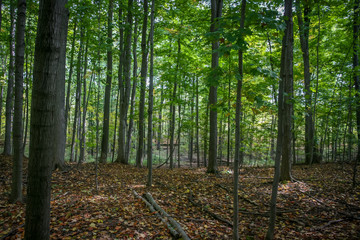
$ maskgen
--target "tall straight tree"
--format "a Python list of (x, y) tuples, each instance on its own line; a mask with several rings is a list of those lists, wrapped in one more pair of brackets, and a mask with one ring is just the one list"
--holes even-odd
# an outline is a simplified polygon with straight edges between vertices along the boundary
[[(303, 55), (304, 71), (305, 95), (305, 162), (308, 164), (312, 163), (314, 154), (314, 128), (312, 108), (312, 92), (310, 88), (311, 84), (310, 62), (309, 47), (309, 35), (310, 19), (309, 15), (311, 10), (310, 9), (310, 1), (304, 1), (296, 0), (296, 12), (298, 21), (300, 41), (301, 45), (301, 50)], [(304, 7), (303, 8), (304, 10), (302, 14), (301, 2), (303, 2)]]
[[(279, 91), (284, 91), (284, 99), (283, 106), (284, 108), (282, 114), (284, 115), (283, 124), (284, 131), (282, 135), (283, 139), (282, 148), (282, 154), (280, 174), (280, 181), (288, 181), (292, 179), (291, 174), (291, 169), (292, 149), (291, 145), (292, 141), (292, 125), (293, 91), (293, 30), (292, 7), (292, 1), (291, 6), (286, 13), (289, 15), (284, 15), (286, 19), (286, 26), (285, 39), (282, 44), (285, 42), (285, 49), (281, 49), (285, 52), (285, 56), (282, 56), (282, 60), (284, 60), (283, 72), (280, 72), (281, 76), (283, 85), (281, 87), (279, 84)], [(285, 7), (290, 7), (286, 4), (291, 4), (285, 1)]]
[(124, 52), (122, 55), (123, 64), (124, 72), (124, 83), (119, 77), (119, 85), (121, 93), (120, 96), (120, 118), (119, 129), (118, 150), (118, 154), (117, 161), (127, 165), (128, 161), (126, 151), (126, 131), (127, 119), (129, 104), (131, 89), (131, 47), (132, 33), (133, 11), (133, 0), (129, 0), (128, 4), (127, 27), (125, 31), (125, 41)]
[(144, 147), (144, 119), (145, 97), (145, 93), (146, 83), (148, 64), (148, 56), (147, 39), (148, 5), (148, 1), (144, 0), (144, 16), (142, 30), (142, 40), (141, 45), (142, 57), (141, 70), (140, 93), (139, 115), (138, 132), (138, 145), (136, 157), (136, 166), (141, 168), (142, 163)]
[(108, 33), (107, 40), (107, 67), (106, 80), (105, 93), (104, 106), (103, 129), (101, 147), (101, 151), (100, 162), (102, 163), (106, 163), (107, 159), (108, 150), (109, 144), (109, 129), (110, 107), (110, 97), (111, 93), (112, 73), (112, 28), (113, 22), (112, 24), (113, 16), (113, 0), (109, 0), (108, 13), (108, 29), (107, 35)]
[[(218, 68), (219, 66), (219, 53), (217, 50), (219, 47), (219, 40), (217, 39), (212, 41), (212, 59), (211, 64), (212, 72), (211, 76), (215, 79), (211, 79), (209, 94), (210, 121), (210, 127), (209, 134), (210, 132), (209, 141), (209, 161), (207, 169), (207, 173), (216, 173), (217, 169), (217, 107), (217, 80), (216, 82)], [(223, 0), (211, 0), (211, 21), (210, 32), (214, 32), (218, 31), (219, 27), (219, 19), (222, 15)]]
[[(239, 75), (237, 83), (236, 111), (235, 122), (235, 147), (234, 172), (233, 177), (234, 175), (234, 182), (233, 199), (234, 197), (233, 206), (234, 211), (233, 222), (233, 239), (239, 239), (238, 227), (239, 223), (238, 218), (239, 203), (238, 199), (239, 175), (239, 162), (242, 163), (242, 159), (239, 158), (244, 155), (240, 152), (242, 138), (242, 134), (240, 121), (241, 117), (242, 105), (241, 99), (242, 95), (243, 71), (243, 49), (240, 49), (238, 53), (239, 58), (238, 61)], [(240, 29), (244, 29), (245, 18), (246, 4), (246, 0), (242, 0), (241, 7), (241, 12)]]
[(14, 56), (15, 46), (14, 42), (15, 28), (15, 19), (14, 0), (10, 0), (10, 31), (9, 44), (10, 54), (8, 74), (8, 84), (7, 88), (6, 107), (5, 130), (4, 155), (11, 155), (11, 134), (12, 128), (11, 124), (12, 120), (13, 100), (13, 96), (14, 74)]
[[(285, 133), (285, 129), (292, 124), (285, 122), (290, 121), (287, 114), (289, 112), (290, 98), (289, 92), (287, 92), (288, 86), (293, 79), (293, 48), (292, 15), (292, 0), (285, 0), (285, 10), (284, 14), (286, 26), (285, 31), (282, 42), (281, 64), (280, 69), (280, 78), (278, 100), (278, 128), (276, 149), (275, 164), (275, 170), (270, 205), (270, 212), (269, 225), (268, 230), (266, 235), (266, 239), (274, 239), (274, 232), (276, 216), (276, 205), (277, 197), (278, 185), (280, 178), (280, 167), (281, 159), (285, 156), (282, 154), (283, 148), (283, 144), (288, 145), (292, 143), (289, 141), (288, 143), (284, 142), (286, 138), (284, 137)], [(291, 135), (291, 133), (287, 133), (287, 134)]]
[(359, 68), (359, 59), (358, 55), (359, 47), (359, 0), (355, 0), (353, 10), (354, 10), (353, 29), (353, 39), (354, 43), (353, 50), (353, 76), (356, 93), (355, 95), (356, 107), (356, 115), (357, 133), (358, 137), (357, 142), (357, 146), (358, 150), (357, 155), (355, 161), (353, 173), (353, 187), (357, 186), (356, 185), (357, 166), (360, 160), (360, 90), (359, 71), (358, 66)]
[(22, 201), (22, 176), (23, 154), (22, 138), (23, 134), (22, 118), (23, 96), (23, 77), (24, 63), (25, 41), (24, 39), (25, 35), (26, 11), (26, 0), (18, 0), (17, 7), (16, 39), (15, 56), (15, 93), (14, 116), (13, 139), (14, 152), (13, 161), (12, 188), (11, 197), (12, 202), (18, 201)]
[(30, 138), (30, 154), (28, 170), (28, 181), (25, 232), (25, 239), (49, 239), (50, 235), (50, 205), (52, 161), (54, 153), (54, 141), (56, 118), (55, 114), (58, 102), (57, 100), (59, 76), (64, 76), (58, 71), (61, 69), (65, 70), (65, 66), (58, 66), (65, 63), (64, 54), (66, 46), (68, 11), (65, 7), (67, 0), (40, 0), (37, 34), (35, 48), (33, 93), (32, 96)]
[(147, 146), (148, 144), (147, 153), (148, 173), (147, 186), (151, 186), (152, 184), (152, 157), (153, 159), (152, 150), (153, 152), (152, 144), (152, 140), (153, 132), (152, 128), (153, 108), (153, 92), (154, 86), (153, 88), (154, 68), (154, 26), (155, 4), (155, 0), (152, 0), (151, 13), (150, 36), (150, 77), (149, 81), (148, 112), (148, 137)]

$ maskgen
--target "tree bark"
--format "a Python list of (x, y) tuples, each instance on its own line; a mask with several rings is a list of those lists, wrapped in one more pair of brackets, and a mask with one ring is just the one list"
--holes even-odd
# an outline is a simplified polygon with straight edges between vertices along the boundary
[(23, 96), (23, 78), (24, 60), (25, 44), (24, 37), (25, 33), (26, 13), (26, 0), (17, 0), (17, 12), (16, 35), (15, 62), (15, 95), (14, 114), (13, 137), (13, 144), (14, 148), (13, 163), (12, 184), (11, 193), (11, 201), (14, 202), (18, 201), (22, 201), (22, 184), (23, 156), (23, 150), (22, 141), (23, 131), (22, 118)]
[(127, 27), (125, 33), (124, 59), (124, 84), (121, 84), (123, 88), (120, 89), (121, 93), (120, 110), (119, 136), (118, 143), (119, 147), (118, 156), (118, 161), (127, 165), (128, 161), (126, 151), (126, 127), (129, 104), (130, 99), (131, 87), (131, 50), (132, 28), (133, 16), (132, 11), (133, 5), (133, 1), (129, 0), (128, 5)]
[[(238, 214), (239, 208), (238, 192), (239, 184), (239, 163), (242, 163), (242, 159), (240, 159), (243, 154), (239, 152), (244, 150), (241, 149), (242, 143), (241, 119), (242, 111), (242, 103), (241, 99), (242, 95), (243, 71), (243, 51), (241, 48), (238, 53), (239, 58), (238, 61), (238, 67), (239, 75), (237, 83), (237, 92), (236, 105), (235, 128), (235, 145), (234, 172), (233, 176), (234, 178), (233, 207), (234, 211), (233, 220), (233, 239), (235, 240), (239, 239), (239, 234), (238, 230), (239, 224), (239, 218)], [(240, 28), (244, 30), (246, 7), (246, 0), (242, 0), (241, 5), (241, 13)]]
[(148, 0), (144, 0), (144, 16), (142, 30), (142, 40), (141, 44), (142, 56), (141, 71), (140, 94), (139, 114), (138, 135), (138, 147), (136, 157), (136, 167), (141, 167), (143, 158), (144, 146), (144, 118), (145, 98), (145, 94), (146, 82), (148, 63), (148, 57), (147, 40), (146, 38), (147, 34), (148, 4)]
[[(270, 212), (269, 225), (268, 230), (266, 235), (266, 239), (274, 239), (274, 234), (276, 215), (276, 205), (277, 197), (278, 185), (280, 178), (280, 170), (281, 158), (285, 158), (282, 152), (284, 149), (283, 145), (286, 138), (284, 136), (286, 127), (285, 126), (285, 122), (288, 121), (286, 111), (289, 106), (289, 102), (286, 101), (289, 100), (289, 96), (286, 96), (288, 93), (285, 86), (287, 81), (291, 81), (293, 72), (292, 69), (293, 66), (292, 61), (293, 52), (292, 43), (292, 0), (285, 0), (285, 10), (284, 14), (286, 26), (285, 33), (282, 43), (281, 63), (280, 76), (279, 90), (278, 99), (278, 129), (276, 150), (275, 163), (275, 170), (270, 205)], [(289, 142), (287, 145), (291, 144)], [(283, 94), (286, 92), (287, 94)]]
[(357, 166), (359, 162), (360, 158), (360, 93), (359, 70), (358, 68), (359, 64), (359, 60), (358, 56), (359, 44), (358, 45), (359, 37), (359, 0), (355, 0), (354, 6), (353, 35), (354, 46), (353, 47), (353, 76), (356, 93), (355, 94), (356, 108), (357, 142), (357, 150), (358, 150), (356, 158), (354, 163), (353, 174), (353, 187), (355, 188), (357, 184), (356, 180), (357, 174)]
[(54, 139), (56, 128), (56, 115), (58, 100), (58, 84), (59, 80), (64, 74), (59, 72), (62, 68), (65, 72), (65, 66), (59, 66), (65, 63), (65, 54), (66, 45), (68, 12), (65, 7), (67, 0), (41, 0), (40, 5), (38, 24), (38, 28), (35, 47), (34, 72), (33, 94), (32, 95), (30, 141), (30, 154), (28, 170), (28, 181), (25, 232), (25, 239), (49, 239), (50, 235), (50, 204), (51, 182), (51, 174), (53, 165), (54, 147)]
[(8, 81), (7, 92), (6, 103), (5, 134), (4, 150), (3, 154), (6, 155), (11, 155), (12, 153), (11, 139), (12, 123), (13, 98), (13, 94), (14, 76), (15, 72), (14, 71), (14, 57), (15, 45), (14, 41), (15, 29), (15, 18), (14, 1), (10, 0), (10, 36), (9, 41), (10, 57), (8, 73)]
[[(207, 173), (217, 173), (217, 86), (216, 79), (213, 79), (213, 83), (210, 86), (209, 97), (210, 119), (210, 125), (209, 148), (209, 163), (207, 169)], [(222, 14), (223, 0), (211, 0), (211, 21), (210, 32), (216, 32), (219, 27), (219, 19)], [(219, 40), (214, 40), (212, 43), (212, 56), (211, 67), (213, 72), (215, 72), (219, 66), (219, 53), (217, 50), (219, 47)]]
[(107, 162), (107, 158), (109, 143), (109, 138), (110, 104), (111, 87), (112, 79), (112, 30), (113, 8), (113, 0), (109, 0), (108, 13), (108, 26), (107, 31), (108, 29), (107, 36), (108, 45), (107, 48), (107, 68), (106, 79), (105, 94), (104, 107), (103, 130), (101, 146), (101, 152), (100, 161), (101, 163), (105, 163)]
[(151, 17), (150, 38), (150, 77), (149, 81), (148, 112), (148, 130), (147, 141), (148, 139), (147, 146), (148, 144), (147, 153), (148, 172), (147, 185), (149, 188), (152, 184), (152, 164), (153, 152), (152, 143), (153, 135), (152, 124), (153, 118), (152, 120), (153, 114), (153, 94), (154, 86), (153, 88), (154, 68), (154, 26), (155, 4), (155, 0), (152, 0), (151, 11)]
[(197, 162), (197, 166), (199, 169), (200, 165), (200, 155), (199, 138), (199, 90), (198, 77), (196, 77), (196, 146)]

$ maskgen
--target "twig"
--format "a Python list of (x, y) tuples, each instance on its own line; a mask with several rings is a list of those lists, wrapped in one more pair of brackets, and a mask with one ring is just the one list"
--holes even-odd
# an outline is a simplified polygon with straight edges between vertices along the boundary
[(346, 219), (336, 219), (338, 220), (334, 220), (330, 221), (323, 225), (318, 227), (315, 227), (311, 229), (312, 231), (316, 230), (320, 230), (325, 228), (333, 224), (344, 221)]
[(0, 238), (0, 240), (3, 240), (10, 236), (14, 235), (16, 231), (20, 228), (25, 226), (25, 224), (22, 224), (12, 230), (8, 233)]

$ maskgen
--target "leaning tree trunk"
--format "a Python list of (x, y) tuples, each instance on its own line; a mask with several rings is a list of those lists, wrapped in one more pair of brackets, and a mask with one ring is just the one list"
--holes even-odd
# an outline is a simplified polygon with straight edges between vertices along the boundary
[(108, 13), (108, 34), (108, 38), (109, 44), (107, 52), (107, 70), (105, 92), (104, 106), (103, 129), (101, 147), (101, 151), (100, 162), (102, 163), (106, 163), (107, 159), (108, 150), (109, 144), (109, 135), (110, 101), (111, 90), (112, 76), (112, 33), (113, 5), (113, 0), (109, 0)]
[(14, 1), (10, 0), (10, 36), (9, 40), (10, 46), (10, 59), (8, 73), (8, 81), (7, 92), (6, 103), (5, 130), (5, 134), (4, 151), (4, 155), (11, 155), (11, 134), (12, 128), (11, 124), (12, 120), (13, 98), (14, 73), (14, 56), (15, 46), (14, 42), (15, 28), (14, 17), (15, 13), (14, 6)]
[(54, 147), (54, 139), (56, 128), (56, 115), (58, 100), (58, 86), (59, 78), (65, 75), (58, 70), (65, 70), (65, 66), (59, 66), (65, 63), (65, 52), (66, 46), (68, 11), (65, 7), (67, 0), (49, 0), (45, 1), (41, 0), (38, 21), (38, 28), (35, 47), (34, 72), (34, 78), (31, 110), (30, 147), (30, 155), (28, 169), (28, 181), (25, 232), (25, 239), (50, 239), (50, 214), (51, 174), (53, 165)]
[(18, 0), (17, 14), (16, 35), (15, 63), (15, 94), (14, 115), (13, 138), (14, 153), (13, 160), (12, 189), (11, 187), (11, 201), (14, 202), (18, 201), (22, 201), (22, 184), (23, 152), (22, 139), (23, 133), (22, 118), (23, 96), (23, 77), (25, 44), (24, 37), (25, 33), (26, 13), (26, 0)]
[[(209, 161), (207, 169), (208, 173), (217, 173), (217, 107), (216, 109), (217, 101), (217, 90), (216, 79), (214, 79), (210, 87), (209, 96), (210, 119), (210, 123), (209, 150)], [(211, 0), (211, 23), (210, 32), (214, 32), (218, 31), (219, 25), (219, 18), (221, 18), (223, 4), (223, 0)], [(217, 50), (219, 47), (219, 40), (213, 40), (212, 45), (212, 56), (211, 67), (213, 72), (215, 72), (219, 66), (219, 53)], [(217, 74), (213, 74), (214, 76)]]
[(148, 63), (148, 56), (147, 41), (146, 37), (147, 33), (148, 5), (148, 1), (144, 0), (144, 16), (142, 30), (142, 38), (141, 43), (142, 57), (141, 71), (140, 94), (139, 114), (138, 133), (138, 145), (136, 157), (136, 167), (141, 167), (142, 163), (144, 148), (144, 118), (145, 98), (145, 94), (146, 82)]
[(282, 42), (281, 64), (280, 71), (280, 78), (278, 100), (278, 129), (275, 162), (275, 170), (270, 205), (270, 212), (269, 227), (267, 232), (266, 239), (274, 239), (274, 234), (276, 215), (276, 205), (277, 197), (278, 185), (280, 178), (280, 168), (281, 158), (284, 158), (284, 154), (282, 153), (284, 149), (283, 144), (286, 144), (291, 153), (290, 140), (287, 144), (284, 140), (288, 139), (284, 137), (286, 128), (288, 130), (287, 134), (290, 135), (289, 127), (290, 123), (285, 123), (290, 121), (287, 114), (289, 112), (291, 113), (289, 105), (289, 98), (291, 95), (287, 92), (289, 83), (293, 80), (293, 49), (292, 14), (292, 0), (285, 0), (285, 14), (284, 12), (286, 27), (284, 36)]

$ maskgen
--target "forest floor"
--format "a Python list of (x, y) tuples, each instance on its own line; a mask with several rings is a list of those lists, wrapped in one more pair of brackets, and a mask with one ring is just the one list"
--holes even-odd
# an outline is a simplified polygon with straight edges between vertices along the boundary
[[(95, 179), (94, 164), (89, 163), (80, 166), (70, 165), (70, 169), (65, 172), (57, 171), (53, 172), (51, 206), (51, 239), (168, 239), (172, 238), (165, 224), (158, 219), (141, 200), (134, 195), (134, 190), (141, 195), (149, 191), (157, 203), (172, 217), (179, 223), (191, 239), (232, 239), (232, 177), (231, 170), (221, 167), (221, 173), (217, 176), (206, 174), (204, 168), (198, 169), (183, 168), (171, 170), (167, 168), (153, 169), (154, 183), (152, 187), (146, 187), (147, 169), (115, 164), (101, 165), (99, 169), (99, 187), (97, 193), (95, 189)], [(360, 186), (352, 190), (351, 185), (352, 170), (350, 165), (330, 164), (322, 164), (310, 166), (294, 166), (292, 173), (296, 181), (279, 184), (278, 209), (275, 238), (280, 239), (360, 239)], [(264, 239), (268, 224), (268, 214), (273, 172), (273, 168), (253, 168), (243, 167), (241, 171), (239, 194), (239, 205), (240, 233), (241, 239)], [(0, 239), (20, 239), (24, 235), (25, 205), (21, 203), (8, 204), (11, 181), (11, 158), (0, 156)], [(27, 162), (25, 159), (24, 182), (26, 188), (26, 168)], [(214, 219), (215, 215), (223, 220)]]

